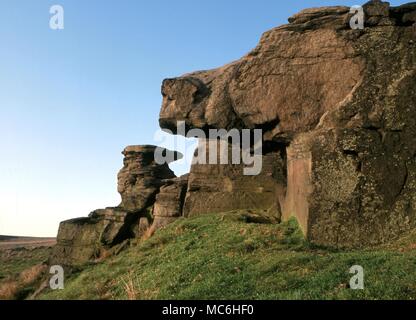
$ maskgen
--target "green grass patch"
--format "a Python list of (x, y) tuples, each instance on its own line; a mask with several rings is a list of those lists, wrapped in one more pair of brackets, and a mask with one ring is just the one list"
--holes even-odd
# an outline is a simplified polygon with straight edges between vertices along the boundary
[[(360, 251), (341, 251), (327, 250), (311, 246), (305, 241), (295, 219), (279, 225), (254, 224), (248, 223), (237, 214), (215, 214), (189, 219), (182, 219), (155, 234), (151, 239), (136, 244), (126, 251), (97, 265), (88, 266), (81, 272), (70, 276), (66, 279), (64, 291), (47, 291), (39, 298), (44, 299), (307, 299), (416, 299), (416, 252), (413, 245), (416, 236), (410, 236), (396, 245)], [(356, 291), (349, 288), (349, 282), (352, 275), (348, 272), (353, 265), (362, 265), (365, 271), (365, 290)]]
[(41, 264), (45, 262), (48, 258), (51, 252), (51, 248), (47, 247), (40, 247), (38, 248), (29, 249), (25, 248), (13, 249), (0, 250), (0, 283), (5, 280), (10, 279), (16, 278), (21, 272), (35, 265)]

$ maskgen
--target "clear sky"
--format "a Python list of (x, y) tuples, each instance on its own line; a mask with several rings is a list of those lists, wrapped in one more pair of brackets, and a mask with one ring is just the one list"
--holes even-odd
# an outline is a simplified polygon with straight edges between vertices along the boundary
[[(141, 144), (156, 144), (154, 137), (158, 127), (158, 117), (161, 101), (160, 87), (163, 79), (192, 71), (217, 67), (241, 57), (255, 46), (263, 32), (273, 27), (286, 23), (288, 17), (304, 8), (331, 5), (358, 5), (355, 1), (339, 1), (215, 0), (204, 1), (192, 0), (54, 0), (0, 0), (0, 235), (56, 236), (59, 221), (88, 215), (94, 209), (119, 205), (120, 199), (117, 190), (116, 174), (122, 166), (122, 150), (126, 145)], [(62, 5), (65, 11), (65, 30), (51, 30), (49, 26), (49, 8), (55, 4)], [(189, 169), (185, 163), (174, 166), (176, 174), (184, 174)], [(408, 1), (392, 1), (396, 5)]]

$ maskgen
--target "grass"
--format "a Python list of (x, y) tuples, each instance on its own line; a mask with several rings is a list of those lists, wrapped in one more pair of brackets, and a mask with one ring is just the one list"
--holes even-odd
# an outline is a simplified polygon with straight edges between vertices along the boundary
[(28, 249), (24, 248), (14, 249), (0, 250), (0, 282), (5, 279), (17, 276), (23, 271), (35, 265), (40, 264), (46, 261), (51, 251), (51, 248), (43, 247), (32, 249)]
[[(369, 250), (353, 251), (336, 251), (313, 247), (306, 242), (294, 220), (278, 225), (264, 225), (247, 223), (242, 216), (224, 214), (203, 216), (191, 219), (182, 219), (163, 230), (159, 231), (150, 239), (139, 242), (126, 251), (99, 264), (87, 266), (83, 271), (69, 276), (62, 291), (47, 291), (39, 298), (44, 299), (416, 299), (416, 234), (410, 235), (396, 244)], [(353, 265), (362, 265), (365, 271), (365, 290), (349, 290), (349, 282), (352, 275), (348, 272)]]
[(27, 248), (14, 249), (0, 250), (0, 299), (23, 299), (27, 297), (37, 289), (38, 281), (43, 275), (46, 269), (45, 261), (48, 257), (51, 251), (51, 248), (43, 247), (32, 249), (25, 249)]

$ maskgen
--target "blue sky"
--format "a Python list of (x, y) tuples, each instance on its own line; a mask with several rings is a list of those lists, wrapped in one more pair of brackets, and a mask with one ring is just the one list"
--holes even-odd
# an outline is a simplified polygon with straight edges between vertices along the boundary
[[(118, 205), (120, 198), (117, 192), (116, 174), (122, 166), (122, 148), (134, 144), (155, 144), (154, 136), (158, 128), (158, 115), (161, 102), (160, 87), (163, 79), (192, 71), (217, 67), (239, 58), (255, 46), (263, 32), (273, 27), (286, 23), (288, 17), (304, 8), (331, 5), (357, 5), (355, 1), (307, 1), (285, 2), (273, 0), (242, 1), (238, 0), (216, 0), (204, 1), (178, 0), (174, 1), (162, 0), (82, 0), (0, 0), (0, 151), (0, 234), (38, 236), (56, 236), (59, 221), (87, 215), (93, 209)], [(49, 8), (55, 4), (62, 5), (65, 11), (65, 30), (49, 29)], [(173, 167), (179, 175), (189, 170), (187, 165), (180, 164)], [(399, 4), (407, 1), (395, 1), (391, 4)]]

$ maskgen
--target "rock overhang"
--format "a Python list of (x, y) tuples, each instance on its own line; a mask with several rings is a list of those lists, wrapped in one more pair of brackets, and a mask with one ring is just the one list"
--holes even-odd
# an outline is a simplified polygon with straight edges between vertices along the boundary
[[(307, 9), (289, 18), (289, 24), (264, 32), (258, 46), (240, 60), (216, 69), (191, 73), (164, 81), (162, 87), (163, 102), (159, 120), (161, 128), (176, 133), (177, 121), (185, 121), (186, 132), (192, 129), (226, 129), (263, 129), (263, 170), (257, 177), (245, 177), (241, 166), (231, 164), (219, 165), (193, 165), (188, 176), (176, 178), (167, 163), (160, 165), (154, 161), (156, 146), (129, 146), (123, 152), (125, 165), (118, 175), (119, 187), (123, 202), (117, 207), (94, 211), (89, 217), (66, 221), (61, 224), (57, 245), (52, 261), (72, 264), (94, 260), (105, 250), (118, 245), (123, 240), (140, 236), (152, 229), (162, 227), (184, 216), (239, 210), (255, 211), (274, 223), (295, 216), (308, 239), (315, 244), (334, 247), (362, 247), (387, 242), (416, 227), (416, 117), (416, 94), (414, 84), (416, 80), (416, 2), (393, 8), (383, 1), (371, 1), (363, 6), (366, 17), (366, 29), (351, 30), (348, 23), (352, 15), (348, 7), (331, 7)], [(181, 159), (180, 153), (165, 150), (166, 159)]]
[[(412, 201), (409, 179), (414, 165), (409, 154), (413, 140), (411, 115), (415, 100), (411, 82), (416, 81), (415, 72), (416, 63), (414, 45), (416, 37), (415, 3), (394, 7), (384, 1), (371, 1), (363, 5), (365, 20), (365, 30), (352, 30), (349, 23), (355, 12), (348, 7), (330, 7), (307, 9), (289, 18), (289, 24), (264, 32), (257, 47), (240, 60), (216, 69), (191, 73), (163, 82), (162, 91), (164, 96), (160, 116), (160, 127), (174, 131), (176, 121), (185, 121), (188, 129), (263, 129), (263, 143), (276, 142), (264, 151), (282, 153), (287, 184), (279, 187), (285, 195), (279, 202), (284, 219), (294, 215), (300, 220), (302, 228), (310, 240), (323, 245), (348, 246), (363, 246), (387, 241), (395, 237), (397, 230), (408, 230), (416, 224), (415, 214), (399, 208), (416, 206)], [(200, 185), (199, 179), (191, 172), (190, 184)], [(223, 178), (219, 174), (217, 187), (221, 188)], [(198, 168), (197, 174), (205, 174)]]

